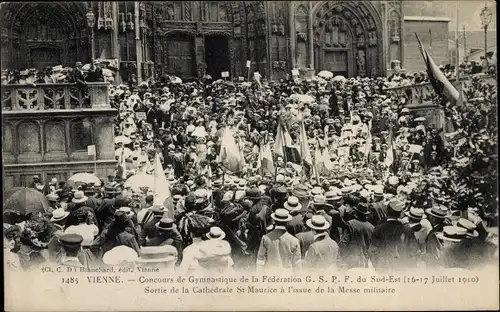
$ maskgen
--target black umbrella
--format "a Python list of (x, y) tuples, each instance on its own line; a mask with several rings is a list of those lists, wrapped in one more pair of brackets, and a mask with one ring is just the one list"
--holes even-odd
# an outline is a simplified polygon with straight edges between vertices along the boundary
[(7, 198), (3, 204), (4, 210), (11, 210), (18, 211), (23, 214), (27, 214), (37, 212), (42, 212), (47, 211), (50, 205), (46, 197), (40, 192), (36, 190), (31, 188), (22, 187), (10, 191), (10, 196), (4, 198)]

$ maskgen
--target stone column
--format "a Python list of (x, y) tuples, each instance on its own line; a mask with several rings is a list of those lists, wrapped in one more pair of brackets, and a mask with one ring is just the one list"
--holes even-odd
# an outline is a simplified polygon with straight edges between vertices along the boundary
[(142, 45), (140, 33), (141, 30), (140, 27), (139, 13), (140, 14), (139, 2), (135, 0), (134, 5), (135, 28), (136, 54), (136, 64), (137, 78), (137, 82), (140, 84), (142, 81)]
[(95, 119), (94, 125), (95, 127), (95, 140), (97, 156), (97, 160), (114, 160), (114, 147), (112, 143), (109, 142), (114, 142), (113, 119), (109, 117), (99, 117)]
[[(118, 6), (118, 2), (112, 1), (111, 4), (111, 8), (113, 24), (113, 27), (111, 31), (111, 40), (112, 58), (114, 58), (118, 60), (118, 64), (119, 66), (121, 60), (120, 57), (120, 45), (118, 37), (119, 27), (118, 13), (119, 8)], [(115, 82), (116, 84), (120, 84), (121, 82), (121, 78), (119, 72), (118, 72), (115, 78)]]
[(308, 0), (309, 4), (308, 25), (308, 66), (309, 64), (312, 70), (315, 66), (314, 61), (314, 52), (313, 31), (313, 2)]
[(295, 18), (294, 9), (295, 11), (294, 1), (290, 1), (288, 2), (289, 8), (289, 37), (290, 51), (289, 55), (291, 62), (291, 69), (295, 68), (296, 62), (296, 50), (295, 46), (296, 38), (294, 23), (295, 25)]

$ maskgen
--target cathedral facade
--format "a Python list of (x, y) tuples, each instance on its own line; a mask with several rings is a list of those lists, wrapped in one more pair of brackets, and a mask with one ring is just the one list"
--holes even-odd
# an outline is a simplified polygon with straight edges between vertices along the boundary
[(448, 55), (448, 37), (448, 18), (433, 6), (432, 1), (169, 1), (59, 2), (9, 2), (0, 4), (0, 14), (3, 68), (30, 68), (60, 65), (71, 66), (77, 61), (87, 62), (95, 58), (118, 59), (121, 80), (126, 80), (133, 73), (141, 80), (156, 74), (171, 74), (186, 79), (209, 75), (219, 79), (222, 72), (228, 72), (231, 78), (245, 77), (256, 71), (270, 79), (285, 79), (293, 69), (313, 68), (316, 72), (326, 70), (349, 77), (386, 75), (396, 68), (423, 70), (415, 37), (417, 32), (438, 63), (445, 62)]

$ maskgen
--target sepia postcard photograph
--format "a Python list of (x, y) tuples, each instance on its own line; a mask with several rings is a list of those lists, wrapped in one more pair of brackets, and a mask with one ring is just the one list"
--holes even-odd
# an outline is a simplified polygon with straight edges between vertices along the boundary
[(496, 0), (356, 0), (325, 1), (0, 1), (0, 18), (4, 311), (169, 311), (420, 310), (499, 310), (497, 46)]

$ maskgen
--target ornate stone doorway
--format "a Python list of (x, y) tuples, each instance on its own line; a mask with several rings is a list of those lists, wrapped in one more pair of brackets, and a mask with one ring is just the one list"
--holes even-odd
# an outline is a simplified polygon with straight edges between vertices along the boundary
[(39, 70), (42, 70), (47, 67), (51, 67), (56, 65), (61, 64), (61, 47), (34, 47), (30, 49), (29, 54), (30, 64), (30, 68), (35, 68)]
[(85, 16), (88, 7), (85, 2), (13, 2), (9, 3), (2, 3), (0, 7), (0, 24), (2, 44), (2, 67), (7, 68), (21, 68), (51, 66), (55, 65), (72, 66), (76, 61), (87, 62), (89, 57), (89, 40)]
[(230, 72), (229, 38), (222, 35), (205, 35), (205, 63), (207, 64), (206, 73), (214, 78), (212, 79), (217, 79), (221, 78), (221, 73), (225, 71)]
[(196, 72), (196, 68), (194, 42), (194, 38), (191, 34), (185, 33), (172, 33), (166, 39), (166, 52), (167, 74), (177, 76), (183, 79), (193, 78), (197, 76)]
[(328, 70), (340, 75), (349, 77), (358, 76), (362, 77), (379, 75), (383, 73), (384, 61), (382, 43), (382, 30), (381, 19), (375, 8), (368, 2), (326, 1), (321, 1), (313, 10), (314, 20), (313, 24), (315, 48), (315, 66), (317, 71)]

